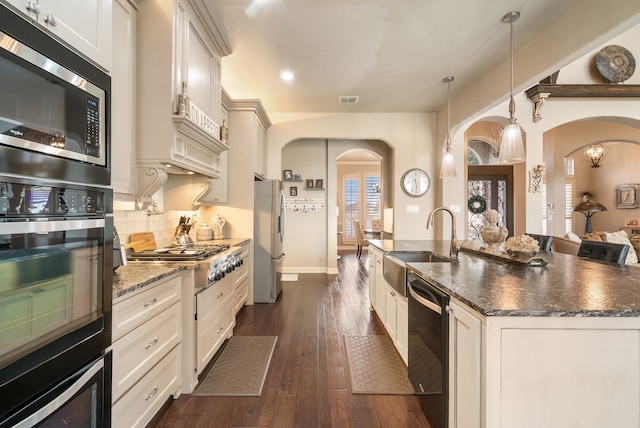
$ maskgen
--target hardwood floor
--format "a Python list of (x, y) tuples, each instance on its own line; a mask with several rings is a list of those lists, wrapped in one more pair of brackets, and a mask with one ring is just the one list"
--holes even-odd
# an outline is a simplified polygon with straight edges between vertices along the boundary
[(385, 395), (355, 395), (351, 393), (343, 335), (372, 335), (385, 334), (385, 330), (378, 318), (369, 309), (368, 286), (368, 258), (366, 253), (359, 259), (352, 253), (342, 253), (338, 275), (312, 274), (300, 274), (297, 282), (285, 282), (281, 296), (275, 304), (259, 304), (245, 307), (238, 316), (234, 335), (277, 335), (278, 339), (261, 397), (199, 397), (184, 395), (173, 401), (156, 426), (161, 427), (217, 427), (274, 427), (278, 428), (337, 427), (430, 427), (415, 396)]

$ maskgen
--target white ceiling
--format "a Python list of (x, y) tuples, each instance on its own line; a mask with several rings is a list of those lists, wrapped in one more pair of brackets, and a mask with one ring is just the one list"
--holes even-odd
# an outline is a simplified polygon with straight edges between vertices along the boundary
[[(451, 95), (509, 57), (509, 25), (502, 23), (502, 16), (511, 11), (520, 11), (521, 17), (514, 25), (514, 44), (523, 43), (542, 27), (568, 7), (573, 0), (203, 0), (225, 30), (233, 52), (222, 59), (223, 86), (233, 99), (260, 99), (268, 113), (279, 112), (435, 112), (446, 103), (446, 84), (441, 80), (450, 74), (456, 78), (451, 87)], [(295, 80), (287, 84), (278, 77), (284, 68), (295, 72)], [(359, 96), (358, 104), (338, 104), (339, 96)], [(505, 92), (509, 89), (509, 75), (505, 79)]]

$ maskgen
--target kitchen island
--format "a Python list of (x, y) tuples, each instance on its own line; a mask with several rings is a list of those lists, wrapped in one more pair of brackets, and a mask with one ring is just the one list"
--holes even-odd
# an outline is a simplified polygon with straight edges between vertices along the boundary
[[(640, 427), (640, 269), (597, 262), (559, 253), (542, 252), (538, 255), (549, 263), (545, 266), (526, 267), (463, 251), (459, 253), (459, 261), (450, 263), (409, 263), (408, 268), (450, 296), (449, 319), (449, 423), (451, 427), (479, 426), (484, 427)], [(447, 256), (449, 249), (449, 241), (391, 241), (371, 240), (369, 244), (381, 251), (430, 251)]]

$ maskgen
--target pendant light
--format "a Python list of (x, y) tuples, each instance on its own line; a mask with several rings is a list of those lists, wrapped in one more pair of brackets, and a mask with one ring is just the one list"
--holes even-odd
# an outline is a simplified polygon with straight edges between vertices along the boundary
[(520, 127), (516, 122), (515, 113), (516, 108), (513, 93), (513, 27), (513, 23), (518, 20), (520, 16), (520, 12), (508, 12), (502, 19), (502, 23), (510, 23), (510, 78), (511, 82), (510, 87), (509, 118), (509, 122), (505, 127), (502, 134), (502, 140), (500, 148), (498, 160), (502, 163), (518, 163), (526, 161), (522, 135), (522, 131)]
[(454, 158), (451, 148), (450, 126), (450, 83), (454, 80), (454, 76), (449, 76), (443, 79), (443, 82), (447, 83), (447, 131), (441, 168), (439, 178), (457, 177)]

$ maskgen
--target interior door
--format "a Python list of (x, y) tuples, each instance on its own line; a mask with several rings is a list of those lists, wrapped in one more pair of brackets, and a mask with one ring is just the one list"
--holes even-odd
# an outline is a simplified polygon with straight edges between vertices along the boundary
[(497, 226), (506, 226), (509, 231), (509, 236), (513, 236), (514, 224), (513, 179), (513, 166), (474, 166), (468, 165), (467, 198), (468, 202), (467, 213), (468, 224), (467, 229), (467, 239), (482, 239), (480, 232), (480, 227), (488, 225), (484, 215), (489, 209), (495, 209), (501, 215), (502, 221)]

